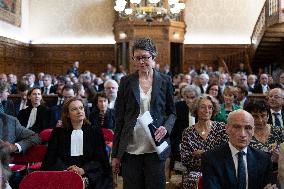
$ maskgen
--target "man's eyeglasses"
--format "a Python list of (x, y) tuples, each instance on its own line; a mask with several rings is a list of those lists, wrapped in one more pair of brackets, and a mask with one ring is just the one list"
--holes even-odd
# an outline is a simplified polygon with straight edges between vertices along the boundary
[(142, 60), (144, 62), (149, 60), (152, 56), (147, 56), (149, 57), (145, 56), (140, 56), (142, 57), (136, 56), (138, 57), (132, 57), (133, 60), (137, 62), (140, 62)]

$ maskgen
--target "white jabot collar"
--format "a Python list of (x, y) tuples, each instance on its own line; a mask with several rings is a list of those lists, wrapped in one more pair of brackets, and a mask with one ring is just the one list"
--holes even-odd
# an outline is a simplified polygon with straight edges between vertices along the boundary
[(71, 136), (71, 156), (79, 156), (83, 155), (83, 131), (80, 129), (76, 130), (73, 130)]

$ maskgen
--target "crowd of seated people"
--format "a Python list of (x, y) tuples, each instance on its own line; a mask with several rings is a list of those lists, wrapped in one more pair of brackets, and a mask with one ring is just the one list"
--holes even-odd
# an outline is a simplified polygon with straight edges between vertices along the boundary
[[(198, 177), (202, 176), (201, 159), (203, 153), (228, 141), (225, 126), (229, 114), (239, 109), (243, 109), (250, 113), (254, 119), (254, 135), (249, 145), (270, 154), (274, 165), (274, 170), (277, 171), (277, 164), (279, 157), (279, 146), (283, 142), (284, 114), (283, 110), (284, 84), (284, 72), (272, 80), (269, 74), (263, 73), (257, 75), (251, 74), (242, 67), (233, 74), (226, 73), (220, 68), (217, 72), (206, 66), (198, 70), (191, 67), (190, 73), (171, 75), (175, 89), (175, 98), (177, 118), (171, 134), (172, 152), (172, 160), (183, 164), (186, 169), (183, 173), (183, 188), (195, 188)], [(0, 111), (18, 118), (21, 125), (38, 133), (47, 128), (65, 127), (62, 121), (62, 109), (67, 101), (74, 97), (82, 100), (85, 114), (93, 127), (115, 129), (114, 116), (114, 106), (118, 89), (120, 78), (127, 73), (123, 70), (118, 72), (109, 64), (106, 71), (98, 76), (88, 71), (80, 72), (78, 65), (74, 63), (73, 69), (69, 69), (68, 74), (60, 76), (49, 74), (39, 73), (36, 78), (35, 74), (31, 73), (26, 74), (17, 81), (17, 77), (13, 74), (0, 74)], [(52, 102), (43, 103), (44, 97), (55, 95)], [(261, 94), (262, 102), (255, 102), (254, 94)], [(9, 94), (19, 94), (18, 98), (13, 101), (9, 99)], [(165, 68), (165, 74), (169, 71)], [(164, 72), (161, 68), (160, 72)]]

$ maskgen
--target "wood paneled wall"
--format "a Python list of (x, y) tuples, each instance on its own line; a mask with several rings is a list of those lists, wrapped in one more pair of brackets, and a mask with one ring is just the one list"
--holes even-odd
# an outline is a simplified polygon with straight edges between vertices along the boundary
[(221, 45), (217, 44), (199, 45), (191, 45), (188, 44), (184, 45), (184, 60), (183, 71), (185, 72), (187, 71), (189, 66), (193, 65), (196, 67), (200, 66), (201, 64), (205, 64), (209, 66), (212, 66), (214, 70), (218, 69), (219, 63), (219, 58), (224, 59), (225, 63), (226, 62), (230, 72), (232, 73), (237, 69), (240, 62), (244, 62), (247, 67), (249, 66), (250, 61), (251, 45), (244, 45), (240, 44), (240, 45), (236, 44), (236, 45), (227, 44)]
[(0, 73), (14, 73), (19, 76), (25, 74), (23, 73), (33, 72), (33, 66), (30, 64), (31, 60), (31, 53), (29, 45), (24, 43), (19, 42), (11, 39), (5, 38), (0, 36)]
[(76, 44), (68, 45), (55, 45), (52, 44), (48, 45), (31, 45), (32, 56), (31, 63), (34, 68), (35, 73), (42, 72), (54, 74), (58, 75), (65, 74), (67, 69), (73, 64), (73, 62), (77, 60), (80, 61), (80, 65), (79, 70), (83, 72), (83, 71), (88, 70), (94, 73), (98, 74), (102, 72), (106, 69), (106, 65), (109, 63), (113, 65), (115, 64), (115, 46), (111, 44), (109, 45), (97, 45), (99, 44), (91, 45), (74, 45)]
[[(75, 60), (80, 60), (80, 71), (90, 70), (92, 72), (98, 74), (104, 71), (108, 63), (115, 65), (115, 44), (105, 45), (96, 44), (90, 45), (77, 45), (73, 44), (69, 45), (50, 44), (46, 45), (30, 45), (6, 38), (0, 37), (0, 72), (9, 73), (14, 73), (20, 76), (29, 72), (37, 73), (42, 72), (54, 74), (65, 74), (67, 70)], [(189, 66), (192, 65), (198, 66), (202, 63), (211, 66), (215, 69), (217, 69), (219, 65), (218, 58), (222, 58), (226, 61), (230, 71), (232, 72), (237, 68), (240, 61), (245, 62), (245, 58), (250, 56), (250, 45), (190, 45), (186, 44), (184, 47), (184, 62), (182, 66), (183, 73), (187, 71)]]

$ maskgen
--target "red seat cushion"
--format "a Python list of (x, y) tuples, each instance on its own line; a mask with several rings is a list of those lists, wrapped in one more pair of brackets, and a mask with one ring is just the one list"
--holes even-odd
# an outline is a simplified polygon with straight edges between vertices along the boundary
[(43, 162), (38, 162), (34, 164), (29, 167), (29, 169), (34, 170), (40, 170), (42, 163)]
[(11, 171), (15, 172), (20, 171), (22, 171), (26, 169), (26, 165), (20, 165), (14, 164), (10, 164), (9, 166), (11, 170)]

